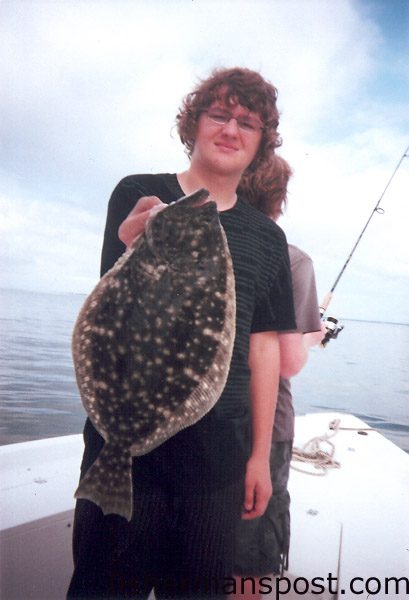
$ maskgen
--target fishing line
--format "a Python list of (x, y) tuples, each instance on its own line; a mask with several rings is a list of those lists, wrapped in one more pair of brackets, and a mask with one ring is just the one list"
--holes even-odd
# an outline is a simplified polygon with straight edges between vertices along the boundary
[(322, 316), (324, 314), (332, 298), (333, 293), (353, 255), (357, 247), (371, 220), (375, 214), (384, 214), (384, 209), (379, 206), (387, 190), (405, 157), (408, 157), (409, 147), (408, 146), (397, 164), (378, 201), (372, 211), (369, 218), (357, 239), (348, 257), (335, 280), (335, 281), (329, 292), (320, 306)]

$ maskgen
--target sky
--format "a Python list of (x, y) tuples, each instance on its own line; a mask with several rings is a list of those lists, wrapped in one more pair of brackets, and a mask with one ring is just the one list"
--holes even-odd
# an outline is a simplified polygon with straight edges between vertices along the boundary
[[(100, 253), (108, 199), (119, 179), (132, 173), (181, 172), (189, 165), (173, 125), (182, 97), (216, 67), (244, 66), (257, 70), (278, 88), (282, 145), (278, 152), (291, 164), (294, 174), (290, 183), (288, 210), (279, 222), (290, 241), (308, 252), (314, 261), (319, 300), (329, 291), (409, 144), (409, 0), (147, 0), (1, 0), (0, 5), (0, 287), (45, 292), (89, 293), (98, 281)], [(409, 157), (404, 157), (380, 204), (385, 214), (375, 213), (337, 287), (328, 313), (336, 317), (409, 323)]]

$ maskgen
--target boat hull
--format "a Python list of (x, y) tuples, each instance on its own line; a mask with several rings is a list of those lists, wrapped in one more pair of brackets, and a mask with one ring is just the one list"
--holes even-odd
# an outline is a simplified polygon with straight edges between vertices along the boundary
[[(281, 584), (281, 592), (290, 587), (281, 597), (287, 600), (336, 598), (334, 591), (337, 587), (345, 600), (363, 597), (408, 598), (409, 590), (404, 587), (404, 578), (409, 578), (409, 521), (406, 516), (409, 503), (409, 455), (352, 415), (333, 413), (320, 413), (296, 417), (295, 446), (300, 447), (311, 438), (332, 433), (328, 424), (340, 418), (340, 429), (331, 439), (335, 446), (335, 458), (340, 464), (340, 468), (329, 469), (325, 476), (307, 474), (291, 469), (290, 480), (292, 532), (288, 574)], [(72, 570), (71, 544), (74, 503), (73, 494), (77, 484), (83, 448), (82, 435), (74, 435), (0, 447), (0, 458), (2, 473), (0, 492), (1, 520), (0, 534), (1, 578), (1, 600), (64, 600)], [(314, 472), (314, 467), (293, 462), (296, 466)], [(389, 589), (385, 593), (385, 580), (391, 578)], [(400, 578), (398, 590), (392, 578)], [(377, 596), (371, 592), (382, 585)], [(355, 577), (354, 590), (349, 586)], [(318, 594), (319, 584), (325, 588)], [(275, 596), (263, 595), (266, 600)]]

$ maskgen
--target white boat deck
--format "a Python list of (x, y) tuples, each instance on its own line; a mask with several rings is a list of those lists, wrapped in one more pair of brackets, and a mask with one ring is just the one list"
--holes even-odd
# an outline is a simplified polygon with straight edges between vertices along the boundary
[[(362, 435), (355, 430), (339, 430), (332, 440), (336, 445), (335, 459), (340, 462), (342, 468), (331, 470), (323, 477), (309, 475), (292, 470), (290, 480), (290, 490), (292, 498), (292, 535), (288, 578), (291, 582), (291, 592), (278, 596), (287, 600), (337, 598), (328, 589), (328, 574), (333, 578), (332, 587), (335, 591), (338, 577), (339, 597), (348, 600), (370, 597), (382, 599), (408, 598), (409, 592), (403, 579), (409, 577), (409, 521), (407, 517), (409, 502), (409, 456), (374, 430)], [(2, 474), (0, 488), (0, 520), (1, 600), (63, 600), (72, 570), (71, 551), (72, 517), (74, 504), (73, 493), (77, 485), (82, 451), (82, 435), (74, 435), (0, 447), (0, 463)], [(341, 418), (341, 427), (354, 428), (368, 427), (361, 420), (349, 415), (326, 413), (297, 417), (295, 445), (299, 447), (312, 437), (324, 434), (331, 420)], [(362, 578), (353, 582), (355, 588), (351, 592), (350, 583), (353, 578)], [(283, 579), (280, 589), (284, 591), (288, 584)], [(398, 582), (384, 578), (403, 578)], [(321, 583), (326, 589), (319, 594)], [(397, 584), (400, 593), (394, 593)]]
[[(394, 580), (387, 582), (388, 578), (409, 578), (409, 456), (375, 430), (365, 431), (366, 424), (353, 416), (340, 414), (310, 414), (296, 419), (295, 446), (300, 447), (312, 437), (330, 433), (329, 422), (339, 417), (341, 428), (331, 440), (336, 449), (334, 458), (341, 464), (340, 468), (329, 470), (325, 476), (314, 476), (291, 470), (289, 487), (292, 499), (292, 531), (289, 572), (294, 577), (304, 577), (310, 581), (319, 576), (326, 582), (329, 574), (338, 578), (339, 596), (345, 599), (372, 597), (382, 599), (409, 598), (409, 582), (399, 581), (400, 593), (395, 593), (396, 587)], [(304, 468), (303, 463), (292, 463), (297, 467)], [(314, 472), (310, 465), (304, 465), (307, 470)]]

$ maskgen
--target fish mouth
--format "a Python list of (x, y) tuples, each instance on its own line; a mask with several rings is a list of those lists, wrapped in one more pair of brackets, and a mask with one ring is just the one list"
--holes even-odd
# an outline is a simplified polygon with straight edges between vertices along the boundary
[(208, 200), (210, 193), (206, 188), (201, 188), (191, 194), (186, 195), (178, 199), (174, 204), (182, 205), (192, 207), (199, 207), (205, 204)]
[[(175, 224), (179, 222), (179, 224), (190, 219), (193, 215), (202, 216), (204, 212), (217, 212), (217, 207), (216, 202), (208, 201), (211, 192), (204, 188), (200, 188), (191, 194), (183, 196), (167, 205), (160, 210), (156, 212), (149, 217), (145, 226), (145, 234), (149, 247), (154, 248), (155, 244), (154, 237), (161, 237), (161, 230), (168, 217), (171, 218), (172, 213), (174, 216)], [(196, 213), (196, 209), (207, 206), (200, 211), (200, 215)]]

